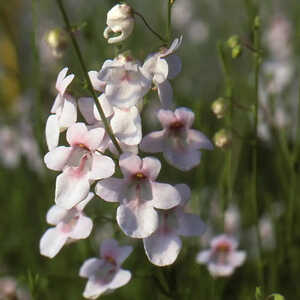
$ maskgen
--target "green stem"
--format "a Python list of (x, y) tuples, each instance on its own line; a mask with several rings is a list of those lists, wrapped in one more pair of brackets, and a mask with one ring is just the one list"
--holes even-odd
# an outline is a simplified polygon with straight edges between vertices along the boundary
[[(253, 131), (254, 139), (253, 143), (252, 160), (252, 199), (254, 214), (254, 219), (256, 232), (256, 236), (258, 244), (258, 277), (262, 287), (264, 286), (263, 271), (262, 251), (260, 234), (259, 231), (259, 224), (257, 202), (257, 157), (258, 125), (259, 96), (259, 76), (261, 61), (260, 53), (256, 52), (254, 55), (254, 76), (255, 80), (254, 91), (255, 98), (254, 103), (254, 126)], [(257, 16), (254, 21), (254, 38), (254, 45), (255, 49), (260, 49), (260, 33), (258, 24), (259, 20)]]
[[(233, 121), (233, 86), (231, 77), (228, 66), (226, 60), (225, 52), (223, 46), (220, 41), (217, 46), (222, 70), (225, 80), (225, 97), (229, 104), (229, 110), (226, 116), (226, 126), (229, 132), (231, 132)], [(226, 182), (225, 184), (227, 188), (227, 198), (223, 197), (222, 204), (222, 208), (223, 214), (226, 207), (228, 203), (232, 201), (233, 197), (233, 191), (232, 168), (232, 145), (226, 151), (226, 160), (225, 169), (226, 179), (225, 177)]]
[(151, 27), (142, 14), (134, 10), (133, 9), (133, 14), (134, 14), (140, 17), (147, 28), (147, 29), (160, 39), (160, 40), (165, 43), (168, 41), (165, 39)]
[(168, 4), (167, 21), (167, 39), (170, 43), (172, 33), (171, 22), (171, 17), (172, 7), (174, 3), (175, 0), (168, 0)]
[(88, 72), (81, 53), (80, 49), (73, 32), (70, 22), (63, 5), (62, 0), (56, 0), (64, 20), (66, 27), (66, 28), (71, 39), (73, 45), (81, 66), (83, 73), (88, 85), (88, 89), (90, 92), (95, 102), (95, 104), (98, 110), (106, 131), (114, 145), (119, 153), (120, 155), (122, 152), (122, 150), (120, 146), (113, 133), (109, 123), (105, 116), (104, 112), (99, 102), (92, 85), (91, 81), (89, 77)]

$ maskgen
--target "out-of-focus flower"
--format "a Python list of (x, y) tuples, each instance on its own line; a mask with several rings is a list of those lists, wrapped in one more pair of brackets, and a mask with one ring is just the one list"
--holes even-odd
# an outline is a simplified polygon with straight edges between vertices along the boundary
[(291, 47), (290, 43), (291, 31), (291, 25), (289, 21), (286, 17), (282, 16), (274, 16), (271, 21), (270, 27), (266, 34), (266, 39), (267, 45), (272, 55), (276, 59), (284, 59), (288, 58), (291, 54)]
[(41, 238), (40, 243), (40, 253), (45, 256), (52, 258), (57, 255), (57, 254), (66, 243), (73, 240), (83, 239), (87, 238), (90, 234), (93, 226), (93, 221), (84, 215), (83, 210), (90, 200), (94, 197), (94, 193), (89, 193), (86, 199), (82, 201), (70, 210), (67, 210), (56, 205), (52, 206), (49, 210), (47, 214), (47, 222), (52, 225), (55, 225), (56, 227), (48, 229)]
[(151, 235), (158, 227), (158, 212), (153, 208), (162, 209), (169, 209), (179, 204), (181, 200), (180, 194), (174, 187), (169, 184), (161, 183), (155, 181), (160, 171), (161, 165), (159, 159), (148, 157), (142, 159), (138, 156), (131, 153), (125, 153), (120, 156), (119, 165), (124, 177), (123, 179), (115, 178), (105, 179), (97, 183), (95, 191), (97, 195), (106, 201), (111, 202), (121, 202), (117, 210), (117, 221), (120, 227), (126, 235), (135, 238), (145, 238)]
[(57, 171), (64, 171), (57, 177), (56, 181), (55, 202), (60, 206), (66, 209), (69, 209), (84, 199), (88, 194), (90, 190), (90, 184), (94, 181), (112, 176), (115, 170), (115, 166), (113, 160), (109, 157), (103, 155), (96, 150), (101, 146), (105, 131), (100, 127), (88, 130), (84, 123), (74, 123), (67, 131), (66, 137), (70, 147), (60, 146), (55, 148), (46, 154), (44, 160), (48, 168)]
[(230, 205), (226, 210), (224, 214), (224, 231), (228, 234), (234, 235), (238, 233), (239, 229), (240, 221), (240, 214), (238, 208), (234, 205)]
[(169, 110), (165, 110), (161, 109), (158, 113), (158, 118), (164, 129), (163, 130), (154, 132), (149, 134), (144, 137), (140, 146), (143, 151), (152, 153), (163, 152), (164, 158), (173, 166), (183, 171), (188, 171), (200, 163), (201, 153), (199, 149), (213, 150), (213, 146), (206, 136), (200, 132), (191, 128), (194, 121), (194, 113), (188, 109), (183, 107), (177, 109), (173, 112)]
[(193, 9), (191, 0), (176, 0), (172, 9), (172, 22), (177, 28), (181, 29), (186, 25), (190, 24), (191, 18), (192, 20), (192, 15)]
[(130, 55), (124, 55), (120, 55), (113, 60), (106, 60), (98, 74), (98, 79), (106, 84), (105, 89), (105, 95), (110, 104), (117, 107), (122, 108), (129, 108), (132, 106), (137, 104), (149, 90), (151, 86), (151, 79), (147, 78), (142, 72), (141, 66), (139, 62), (134, 60)]
[(76, 122), (77, 118), (77, 111), (76, 100), (69, 94), (65, 92), (67, 88), (74, 78), (74, 73), (67, 76), (68, 68), (62, 69), (58, 75), (56, 83), (56, 87), (58, 94), (53, 105), (51, 109), (51, 115), (48, 117), (46, 125), (46, 139), (49, 151), (53, 149), (58, 145), (60, 131), (62, 131), (66, 129)]
[(209, 35), (209, 28), (207, 24), (200, 20), (194, 20), (196, 21), (191, 21), (189, 25), (187, 26), (188, 30), (187, 32), (188, 34), (188, 38), (194, 43), (200, 43), (206, 41)]
[(30, 300), (31, 298), (29, 292), (23, 288), (18, 286), (18, 284), (15, 278), (7, 276), (3, 276), (5, 277), (0, 277), (0, 299), (3, 300)]
[(185, 213), (184, 209), (190, 197), (190, 190), (188, 186), (184, 184), (180, 184), (175, 186), (181, 196), (181, 201), (179, 205), (169, 210), (159, 212), (159, 224), (158, 228), (151, 236), (144, 239), (143, 240), (145, 251), (147, 256), (152, 263), (158, 266), (165, 266), (174, 263), (182, 247), (182, 243), (179, 236), (198, 236), (202, 235), (206, 227), (199, 216), (189, 213)]
[(244, 263), (246, 256), (245, 251), (236, 251), (238, 245), (237, 241), (232, 237), (223, 234), (216, 237), (212, 239), (211, 244), (211, 249), (202, 251), (199, 252), (196, 259), (198, 263), (207, 264), (210, 274), (214, 277), (225, 276), (229, 276), (233, 274), (235, 268), (240, 266)]
[(130, 271), (122, 269), (121, 265), (124, 261), (130, 254), (133, 250), (131, 246), (118, 246), (118, 241), (111, 239), (102, 241), (100, 252), (100, 258), (91, 258), (85, 261), (81, 267), (79, 272), (79, 276), (83, 277), (88, 279), (83, 295), (86, 299), (96, 299), (102, 294), (112, 291), (123, 286), (129, 282), (131, 278), (131, 274)]
[(219, 119), (223, 118), (227, 110), (227, 104), (225, 99), (223, 98), (219, 98), (213, 102), (211, 106), (211, 108), (216, 117)]
[(268, 216), (263, 216), (259, 221), (259, 231), (262, 244), (262, 247), (267, 250), (271, 250), (275, 248), (276, 244), (275, 236), (274, 234), (274, 230), (271, 218)]
[(174, 40), (169, 48), (162, 48), (159, 52), (150, 54), (146, 59), (142, 67), (143, 72), (147, 77), (151, 79), (157, 88), (159, 97), (162, 104), (163, 108), (167, 109), (171, 109), (173, 106), (173, 91), (168, 79), (172, 79), (176, 77), (181, 70), (182, 65), (179, 57), (175, 53), (180, 46), (182, 42), (182, 36)]
[[(106, 39), (108, 39), (108, 43), (111, 44), (121, 42), (128, 38), (131, 34), (134, 28), (135, 20), (133, 14), (132, 8), (128, 5), (123, 3), (124, 4), (118, 4), (113, 7), (107, 14), (107, 26), (105, 29), (103, 34)], [(119, 36), (110, 37), (111, 32), (114, 34), (119, 33)]]

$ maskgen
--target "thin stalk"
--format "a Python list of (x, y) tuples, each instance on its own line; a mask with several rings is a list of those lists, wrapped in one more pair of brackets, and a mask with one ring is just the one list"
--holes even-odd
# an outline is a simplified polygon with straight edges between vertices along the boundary
[(69, 35), (78, 58), (85, 78), (88, 85), (88, 89), (90, 92), (95, 102), (95, 104), (98, 110), (106, 131), (114, 145), (119, 153), (120, 155), (122, 152), (122, 150), (120, 146), (113, 133), (109, 123), (106, 118), (103, 110), (100, 103), (99, 102), (94, 90), (90, 79), (88, 73), (87, 68), (85, 64), (78, 44), (75, 37), (68, 17), (62, 2), (62, 0), (56, 0), (57, 3), (63, 17), (64, 22)]
[(175, 0), (168, 0), (168, 4), (167, 19), (167, 39), (170, 43), (172, 33), (171, 22), (171, 17), (172, 7), (174, 3)]
[(150, 32), (151, 32), (162, 41), (162, 42), (167, 43), (167, 40), (164, 38), (151, 27), (142, 14), (134, 10), (133, 9), (133, 14), (134, 14), (140, 17), (147, 28)]
[[(229, 104), (229, 110), (226, 116), (226, 126), (230, 132), (233, 126), (233, 86), (231, 76), (227, 65), (226, 58), (222, 43), (220, 41), (218, 44), (218, 51), (221, 64), (222, 71), (225, 79), (225, 97)], [(226, 151), (226, 163), (225, 167), (226, 179), (227, 195), (227, 199), (223, 198), (222, 209), (224, 215), (225, 206), (226, 207), (228, 203), (232, 201), (233, 197), (233, 191), (232, 168), (232, 145)]]
[[(257, 152), (258, 130), (258, 121), (259, 99), (259, 76), (261, 61), (260, 53), (256, 52), (254, 55), (254, 76), (255, 80), (254, 91), (254, 125), (253, 132), (254, 136), (252, 156), (252, 198), (254, 219), (256, 232), (256, 236), (258, 244), (258, 277), (260, 282), (262, 286), (264, 286), (262, 253), (261, 240), (259, 232), (258, 207), (257, 209)], [(254, 24), (254, 45), (255, 49), (260, 49), (260, 33), (258, 24)], [(258, 18), (256, 17), (254, 22), (256, 23), (258, 22)]]

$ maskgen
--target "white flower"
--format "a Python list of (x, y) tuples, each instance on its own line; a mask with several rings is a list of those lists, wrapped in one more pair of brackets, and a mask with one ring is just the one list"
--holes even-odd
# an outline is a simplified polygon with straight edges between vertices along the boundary
[(131, 246), (124, 246), (120, 247), (115, 239), (109, 239), (102, 242), (100, 250), (100, 258), (91, 258), (85, 261), (81, 267), (79, 272), (79, 276), (83, 277), (88, 279), (83, 295), (86, 299), (96, 299), (102, 294), (112, 291), (126, 284), (130, 281), (131, 277), (130, 271), (125, 270), (121, 268), (121, 265), (125, 259), (129, 256), (132, 251), (133, 250)]
[[(116, 4), (107, 14), (107, 26), (103, 34), (106, 39), (108, 39), (108, 43), (111, 44), (120, 42), (128, 38), (132, 32), (134, 28), (135, 21), (134, 19), (132, 10), (130, 6), (126, 4)], [(110, 33), (121, 33), (117, 36), (109, 38)]]
[(65, 209), (55, 205), (50, 208), (47, 214), (47, 222), (52, 225), (56, 226), (49, 229), (45, 232), (40, 241), (40, 253), (45, 256), (52, 258), (60, 251), (64, 244), (70, 241), (74, 240), (87, 238), (90, 234), (93, 226), (92, 220), (84, 215), (83, 210), (90, 200), (94, 197), (94, 193), (89, 193), (86, 199), (85, 199), (70, 210)]

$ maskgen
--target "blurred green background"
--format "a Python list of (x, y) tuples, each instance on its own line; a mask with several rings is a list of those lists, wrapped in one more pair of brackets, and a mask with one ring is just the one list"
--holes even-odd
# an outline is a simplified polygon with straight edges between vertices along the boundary
[[(58, 72), (66, 65), (76, 76), (71, 92), (77, 97), (85, 96), (90, 93), (85, 89), (81, 69), (71, 43), (67, 38), (66, 47), (57, 55), (46, 42), (50, 30), (65, 27), (59, 10), (54, 0), (12, 0), (0, 2), (0, 192), (0, 279), (8, 276), (15, 279), (19, 289), (27, 290), (29, 299), (80, 299), (86, 281), (78, 277), (79, 268), (85, 259), (98, 255), (99, 244), (104, 238), (114, 236), (124, 243), (135, 245), (135, 250), (123, 266), (133, 272), (133, 278), (128, 285), (102, 298), (111, 299), (140, 299), (146, 296), (156, 299), (167, 299), (159, 290), (157, 279), (170, 289), (176, 289), (180, 299), (255, 299), (255, 288), (262, 285), (266, 296), (276, 292), (290, 299), (300, 299), (300, 266), (299, 155), (297, 132), (299, 125), (299, 104), (300, 2), (293, 0), (278, 1), (232, 0), (176, 0), (172, 12), (172, 36), (177, 37), (183, 33), (183, 43), (178, 52), (183, 64), (182, 72), (172, 82), (176, 105), (190, 107), (197, 117), (193, 126), (212, 138), (219, 129), (226, 128), (232, 132), (232, 141), (228, 148), (203, 153), (201, 165), (191, 171), (182, 173), (164, 162), (159, 180), (173, 184), (188, 183), (192, 190), (191, 211), (198, 214), (211, 226), (213, 234), (223, 233), (219, 212), (233, 204), (239, 209), (241, 221), (239, 231), (240, 248), (247, 251), (247, 262), (229, 278), (213, 280), (205, 267), (194, 262), (197, 252), (207, 246), (197, 238), (185, 239), (182, 251), (174, 265), (161, 269), (150, 264), (145, 255), (141, 241), (128, 239), (117, 227), (115, 221), (109, 222), (103, 216), (114, 219), (116, 206), (105, 202), (96, 197), (88, 206), (86, 212), (94, 221), (94, 229), (89, 239), (79, 241), (66, 247), (52, 260), (39, 255), (39, 239), (48, 227), (45, 218), (47, 210), (53, 205), (56, 173), (45, 168), (42, 158), (47, 151), (44, 135), (45, 123), (56, 95), (55, 83)], [(106, 0), (64, 0), (65, 5), (89, 70), (99, 70), (106, 59), (114, 57), (115, 48), (108, 45), (102, 34), (105, 27), (106, 13), (117, 2)], [(261, 18), (261, 46), (260, 99), (257, 186), (258, 220), (268, 219), (268, 231), (261, 230), (261, 240), (273, 239), (262, 251), (264, 282), (258, 279), (257, 244), (254, 233), (255, 213), (251, 196), (251, 153), (253, 149), (254, 60), (253, 43), (253, 22), (257, 13)], [(226, 96), (226, 84), (217, 48), (218, 42), (222, 44), (232, 83), (233, 115), (232, 128), (228, 128), (227, 117), (218, 120), (211, 111), (211, 104), (215, 99)], [(148, 54), (155, 51), (163, 44), (146, 29), (137, 17), (134, 33), (125, 44), (124, 50), (130, 49), (136, 58), (143, 61)], [(127, 2), (143, 15), (155, 30), (166, 35), (167, 0), (137, 1)], [(159, 102), (155, 93), (151, 92), (146, 98), (143, 112), (144, 134), (159, 128), (154, 112), (159, 108)], [(231, 51), (226, 42), (231, 35), (239, 35), (243, 51), (237, 59), (232, 59)], [(228, 198), (227, 171), (228, 151), (232, 151), (232, 170), (233, 196)], [(20, 296), (5, 299), (28, 299)]]

